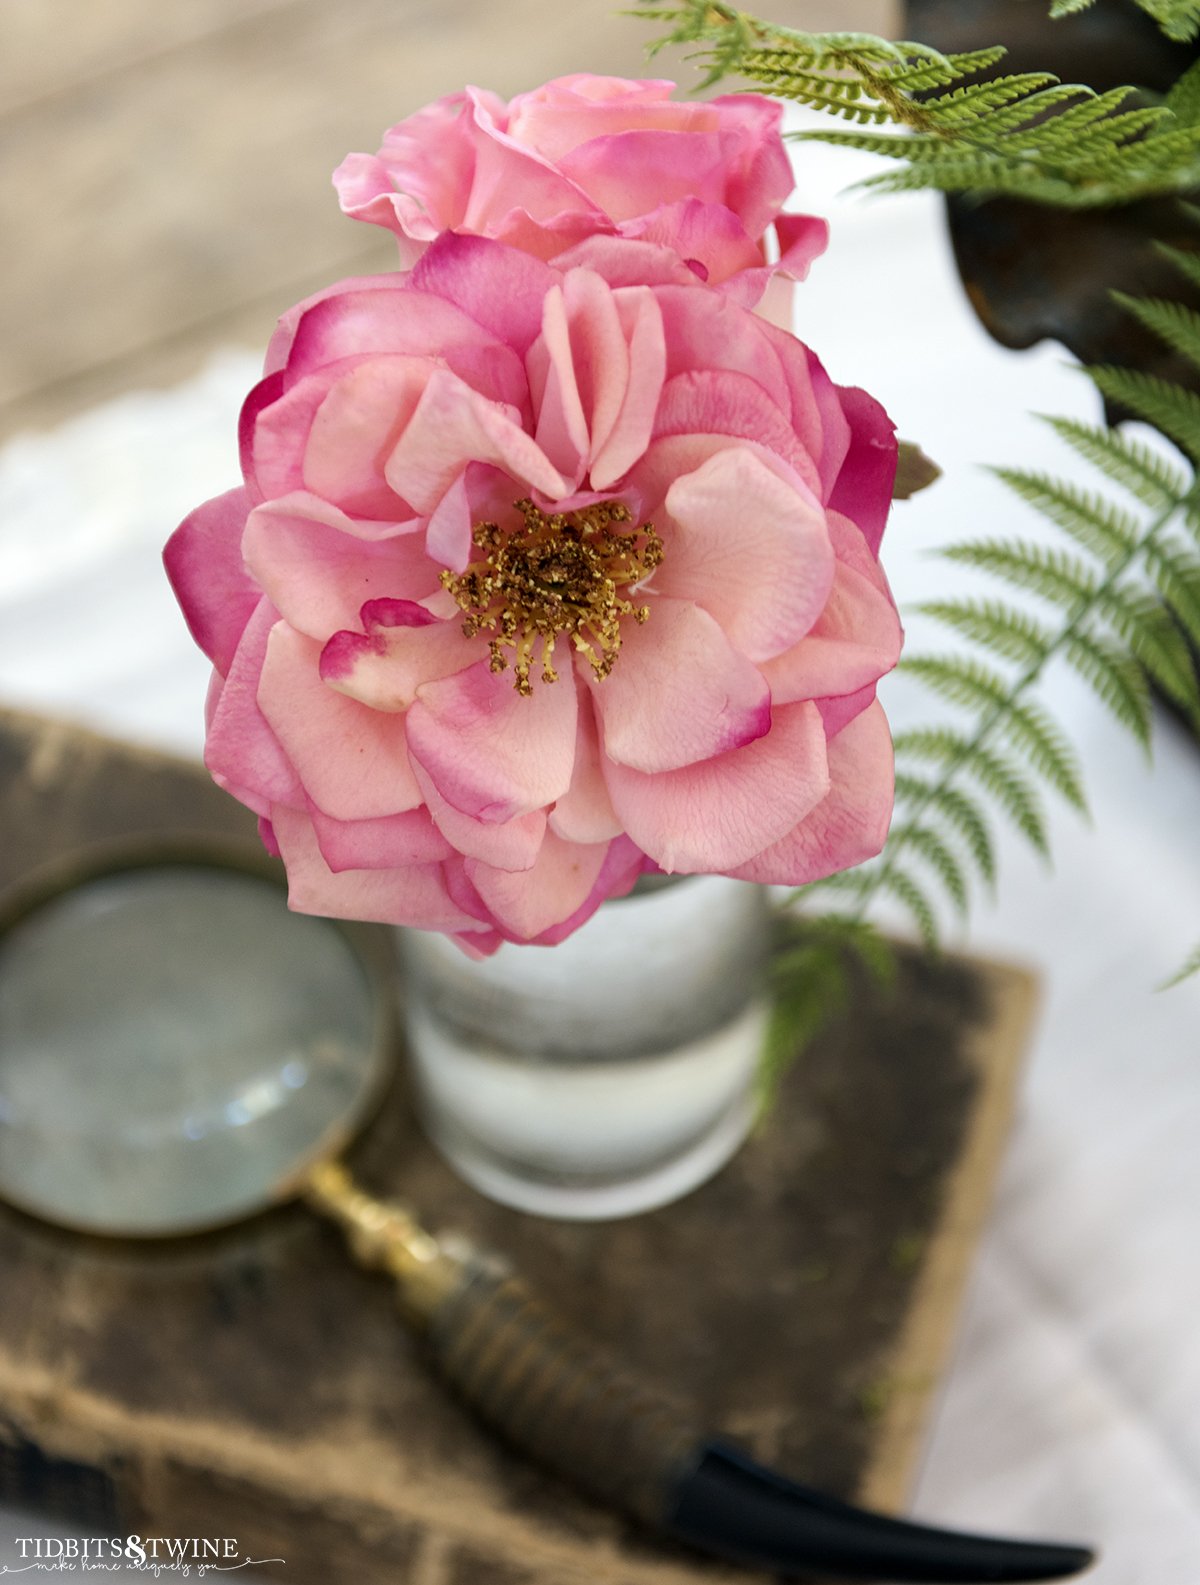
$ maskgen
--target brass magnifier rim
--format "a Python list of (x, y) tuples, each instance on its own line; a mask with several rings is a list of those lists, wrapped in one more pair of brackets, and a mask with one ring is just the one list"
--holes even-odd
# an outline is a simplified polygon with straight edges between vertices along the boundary
[[(160, 1242), (209, 1234), (242, 1223), (303, 1195), (315, 1168), (338, 1157), (372, 1120), (387, 1089), (398, 1044), (398, 1011), (394, 961), (386, 931), (378, 927), (320, 916), (320, 923), (332, 929), (348, 948), (364, 977), (370, 1002), (370, 1034), (362, 1081), (344, 1112), (323, 1126), (254, 1204), (244, 1203), (225, 1214), (188, 1220), (186, 1225), (149, 1227), (79, 1221), (50, 1209), (6, 1182), (0, 1190), (2, 1202), (47, 1225), (90, 1238)], [(121, 838), (86, 846), (40, 865), (0, 892), (0, 953), (10, 934), (45, 908), (87, 885), (129, 874), (177, 869), (210, 870), (269, 883), (286, 899), (286, 877), (282, 865), (254, 842), (189, 833)]]

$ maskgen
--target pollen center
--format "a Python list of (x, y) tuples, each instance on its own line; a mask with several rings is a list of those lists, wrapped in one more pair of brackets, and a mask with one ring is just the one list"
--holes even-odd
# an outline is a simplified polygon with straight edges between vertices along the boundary
[(636, 605), (621, 592), (646, 579), (663, 560), (662, 542), (651, 522), (626, 530), (618, 526), (633, 522), (628, 508), (615, 500), (564, 513), (545, 514), (527, 498), (514, 503), (523, 522), (508, 532), (493, 522), (480, 522), (473, 528), (473, 542), (480, 554), (460, 575), (444, 570), (440, 581), (465, 614), (464, 635), (489, 634), (490, 670), (500, 674), (512, 663), (517, 691), (526, 698), (532, 693), (531, 670), (536, 663), (546, 684), (559, 680), (553, 662), (556, 643), (564, 636), (590, 663), (597, 680), (610, 675), (621, 648), (621, 619), (629, 617), (640, 624), (649, 619), (649, 606)]

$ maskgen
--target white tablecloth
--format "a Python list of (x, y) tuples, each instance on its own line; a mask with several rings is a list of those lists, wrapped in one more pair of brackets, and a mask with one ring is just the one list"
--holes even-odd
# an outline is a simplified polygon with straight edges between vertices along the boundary
[[(1165, 719), (1157, 730), (1154, 769), (1074, 679), (1054, 676), (1048, 703), (1082, 749), (1094, 816), (1091, 827), (1055, 809), (1053, 874), (1005, 835), (998, 901), (974, 908), (968, 943), (1039, 965), (1047, 995), (992, 1226), (981, 1251), (958, 1354), (947, 1378), (914, 1506), (924, 1515), (950, 1523), (1096, 1540), (1105, 1550), (1096, 1585), (1191, 1585), (1200, 1575), (1200, 979), (1165, 994), (1155, 989), (1200, 936), (1200, 751)], [(177, 391), (129, 395), (44, 436), (19, 437), (0, 452), (0, 699), (84, 718), (102, 729), (189, 752), (199, 751), (206, 666), (192, 648), (159, 571), (159, 544), (191, 504), (236, 482), (234, 417), (257, 360), (230, 350)], [(993, 346), (975, 323), (953, 272), (938, 200), (926, 194), (885, 201), (838, 195), (865, 168), (859, 157), (806, 144), (798, 150), (799, 202), (833, 217), (833, 246), (798, 294), (797, 327), (840, 381), (865, 385), (946, 470), (937, 487), (895, 510), (884, 555), (901, 601), (929, 598), (962, 582), (928, 550), (970, 534), (1044, 530), (979, 464), (1009, 463), (1086, 476), (1030, 410), (1095, 417), (1095, 396), (1056, 346), (1017, 356)], [(939, 706), (895, 687), (889, 696), (895, 721), (930, 718)], [(0, 1513), (0, 1564), (6, 1537), (35, 1534), (33, 1520)]]

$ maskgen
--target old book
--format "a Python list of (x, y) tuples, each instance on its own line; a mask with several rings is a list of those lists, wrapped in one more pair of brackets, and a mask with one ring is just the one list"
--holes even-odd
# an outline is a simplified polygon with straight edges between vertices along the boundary
[[(399, 1319), (387, 1282), (356, 1269), (336, 1233), (301, 1206), (286, 1206), (221, 1233), (149, 1247), (73, 1236), (5, 1210), (0, 1226), (0, 1496), (122, 1534), (236, 1538), (239, 1555), (287, 1560), (264, 1571), (299, 1585), (584, 1585), (693, 1585), (743, 1576), (656, 1541), (508, 1452), (442, 1389)], [(403, 1196), (436, 1228), (455, 1227), (509, 1255), (551, 1304), (638, 1369), (695, 1402), (708, 1420), (793, 1476), (885, 1506), (902, 1506), (1001, 1150), (1034, 998), (1030, 976), (1013, 968), (961, 958), (932, 962), (905, 950), (893, 992), (864, 987), (852, 1010), (792, 1068), (774, 1113), (726, 1171), (680, 1204), (625, 1222), (578, 1226), (538, 1220), (488, 1204), (456, 1180), (420, 1136), (408, 1109), (402, 1066), (380, 1115), (352, 1151), (353, 1166), (372, 1190)], [(195, 766), (117, 744), (70, 725), (0, 713), (0, 889), (91, 842), (143, 833), (252, 836), (252, 821)]]

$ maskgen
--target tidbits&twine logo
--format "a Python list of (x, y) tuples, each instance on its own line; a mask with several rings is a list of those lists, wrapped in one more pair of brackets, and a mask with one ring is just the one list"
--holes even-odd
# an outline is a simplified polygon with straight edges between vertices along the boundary
[(93, 1573), (144, 1572), (156, 1578), (166, 1574), (203, 1577), (210, 1572), (230, 1572), (245, 1568), (286, 1562), (282, 1557), (256, 1558), (242, 1554), (237, 1538), (168, 1538), (133, 1535), (126, 1537), (17, 1537), (14, 1543), (20, 1562), (0, 1564), (0, 1574), (14, 1574), (35, 1571), (55, 1573)]

